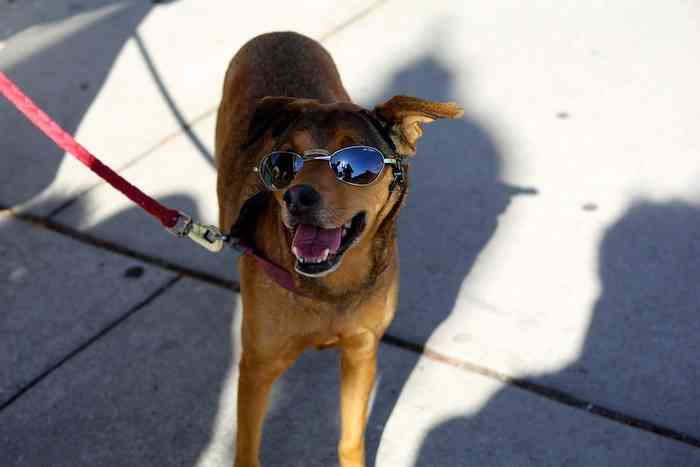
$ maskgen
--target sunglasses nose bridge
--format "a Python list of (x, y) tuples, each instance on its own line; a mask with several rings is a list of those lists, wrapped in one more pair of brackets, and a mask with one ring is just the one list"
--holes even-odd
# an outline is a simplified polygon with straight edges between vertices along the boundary
[(318, 191), (322, 193), (333, 188), (333, 184), (336, 183), (336, 174), (329, 164), (329, 160), (319, 159), (309, 160), (304, 161), (302, 168), (296, 175), (294, 182), (296, 184), (304, 184), (312, 186)]

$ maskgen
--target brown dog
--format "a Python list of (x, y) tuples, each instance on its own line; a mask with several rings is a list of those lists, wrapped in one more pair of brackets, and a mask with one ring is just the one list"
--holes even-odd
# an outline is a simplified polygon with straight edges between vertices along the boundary
[[(406, 157), (414, 155), (422, 123), (461, 116), (462, 110), (453, 103), (435, 103), (398, 95), (370, 112), (350, 102), (331, 56), (316, 42), (294, 32), (264, 34), (250, 41), (234, 56), (227, 70), (216, 128), (217, 186), (221, 231), (230, 232), (258, 254), (243, 256), (239, 262), (243, 308), (242, 343), (238, 397), (238, 424), (235, 467), (259, 467), (258, 453), (269, 391), (273, 383), (306, 348), (337, 346), (341, 351), (341, 440), (338, 448), (342, 467), (364, 467), (364, 436), (370, 392), (374, 383), (378, 345), (395, 312), (398, 288), (398, 256), (394, 228), (406, 189)], [(273, 151), (288, 151), (303, 155), (303, 167), (291, 166), (302, 162), (289, 155), (260, 162)], [(371, 164), (355, 149), (327, 162), (327, 156), (340, 148), (362, 146)], [(376, 149), (389, 161), (376, 171)], [(364, 174), (353, 174), (359, 163)]]

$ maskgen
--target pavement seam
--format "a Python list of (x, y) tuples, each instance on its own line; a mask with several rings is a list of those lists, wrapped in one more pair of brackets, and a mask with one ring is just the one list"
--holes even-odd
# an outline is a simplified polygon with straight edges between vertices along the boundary
[(599, 416), (620, 424), (655, 434), (659, 436), (677, 441), (695, 448), (700, 448), (700, 439), (648, 420), (628, 415), (613, 409), (587, 401), (567, 392), (540, 384), (524, 378), (516, 378), (480, 365), (445, 355), (430, 349), (424, 345), (415, 343), (387, 333), (381, 340), (386, 344), (422, 355), (431, 359), (468, 372), (478, 374), (521, 389), (533, 394), (591, 414)]
[(143, 300), (121, 315), (109, 323), (98, 332), (85, 341), (58, 361), (45, 370), (21, 388), (9, 399), (0, 405), (0, 414), (25, 394), (53, 373), (89, 347), (128, 319), (136, 313), (148, 305), (174, 285), (184, 276), (178, 275), (166, 282)]
[[(183, 134), (191, 133), (194, 126), (202, 121), (216, 112), (218, 105), (207, 110), (195, 117), (185, 125), (168, 134), (143, 152), (124, 164), (112, 170), (120, 174), (142, 161), (162, 147)], [(99, 178), (98, 180), (86, 188), (76, 193), (60, 205), (49, 212), (46, 216), (47, 220), (53, 218), (74, 204), (86, 195), (93, 190), (102, 186), (107, 182)]]
[(342, 23), (335, 27), (329, 31), (321, 35), (317, 40), (322, 43), (326, 41), (332, 37), (336, 35), (348, 27), (364, 18), (375, 10), (382, 5), (386, 3), (389, 0), (377, 0), (368, 7), (352, 16)]
[[(216, 164), (211, 153), (202, 141), (192, 130), (193, 123), (189, 123), (173, 97), (170, 93), (160, 73), (157, 68), (154, 60), (139, 33), (135, 31), (133, 38), (141, 55), (143, 61), (162, 97), (171, 113), (178, 123), (182, 131), (204, 159), (213, 166)], [(206, 113), (211, 114), (216, 107), (214, 107)]]
[[(383, 343), (424, 356), (434, 361), (446, 364), (464, 371), (477, 374), (516, 387), (543, 398), (605, 418), (612, 421), (682, 443), (700, 449), (700, 439), (648, 420), (628, 415), (613, 409), (584, 400), (569, 393), (521, 378), (515, 378), (500, 372), (469, 362), (445, 355), (430, 349), (424, 345), (409, 341), (387, 333), (382, 339)], [(16, 213), (12, 209), (0, 206), (0, 213), (42, 227), (80, 242), (118, 254), (136, 259), (146, 263), (178, 274), (178, 278), (187, 277), (235, 292), (240, 292), (239, 282), (229, 280), (195, 269), (183, 267), (158, 257), (145, 254), (114, 243), (103, 240), (54, 221), (25, 213)], [(0, 406), (0, 412), (5, 408), (7, 404)]]
[(127, 247), (95, 236), (81, 231), (64, 224), (45, 218), (28, 213), (19, 213), (9, 209), (0, 207), (0, 212), (18, 220), (43, 228), (97, 248), (109, 251), (113, 253), (139, 260), (147, 264), (176, 273), (183, 276), (195, 279), (223, 288), (238, 292), (240, 288), (238, 281), (225, 279), (207, 272), (182, 266), (157, 256), (146, 254)]

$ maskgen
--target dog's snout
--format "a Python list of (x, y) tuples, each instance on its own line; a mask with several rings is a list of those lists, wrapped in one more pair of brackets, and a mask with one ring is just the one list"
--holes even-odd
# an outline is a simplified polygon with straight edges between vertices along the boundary
[(294, 215), (299, 215), (310, 211), (316, 208), (320, 205), (321, 195), (312, 187), (308, 185), (297, 185), (288, 189), (284, 194), (283, 199), (290, 213)]

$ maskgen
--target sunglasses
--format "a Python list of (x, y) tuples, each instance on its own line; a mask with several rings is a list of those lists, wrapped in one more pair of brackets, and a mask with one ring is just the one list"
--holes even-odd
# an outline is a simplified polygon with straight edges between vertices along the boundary
[(258, 173), (263, 184), (270, 190), (282, 190), (289, 186), (295, 177), (302, 169), (305, 162), (313, 160), (327, 160), (337, 179), (342, 182), (356, 186), (366, 186), (371, 184), (379, 178), (386, 164), (393, 165), (395, 179), (402, 178), (401, 165), (401, 160), (397, 158), (386, 158), (378, 149), (367, 146), (350, 146), (338, 150), (332, 153), (322, 149), (313, 149), (305, 151), (302, 155), (289, 151), (274, 151), (263, 158), (254, 170)]

